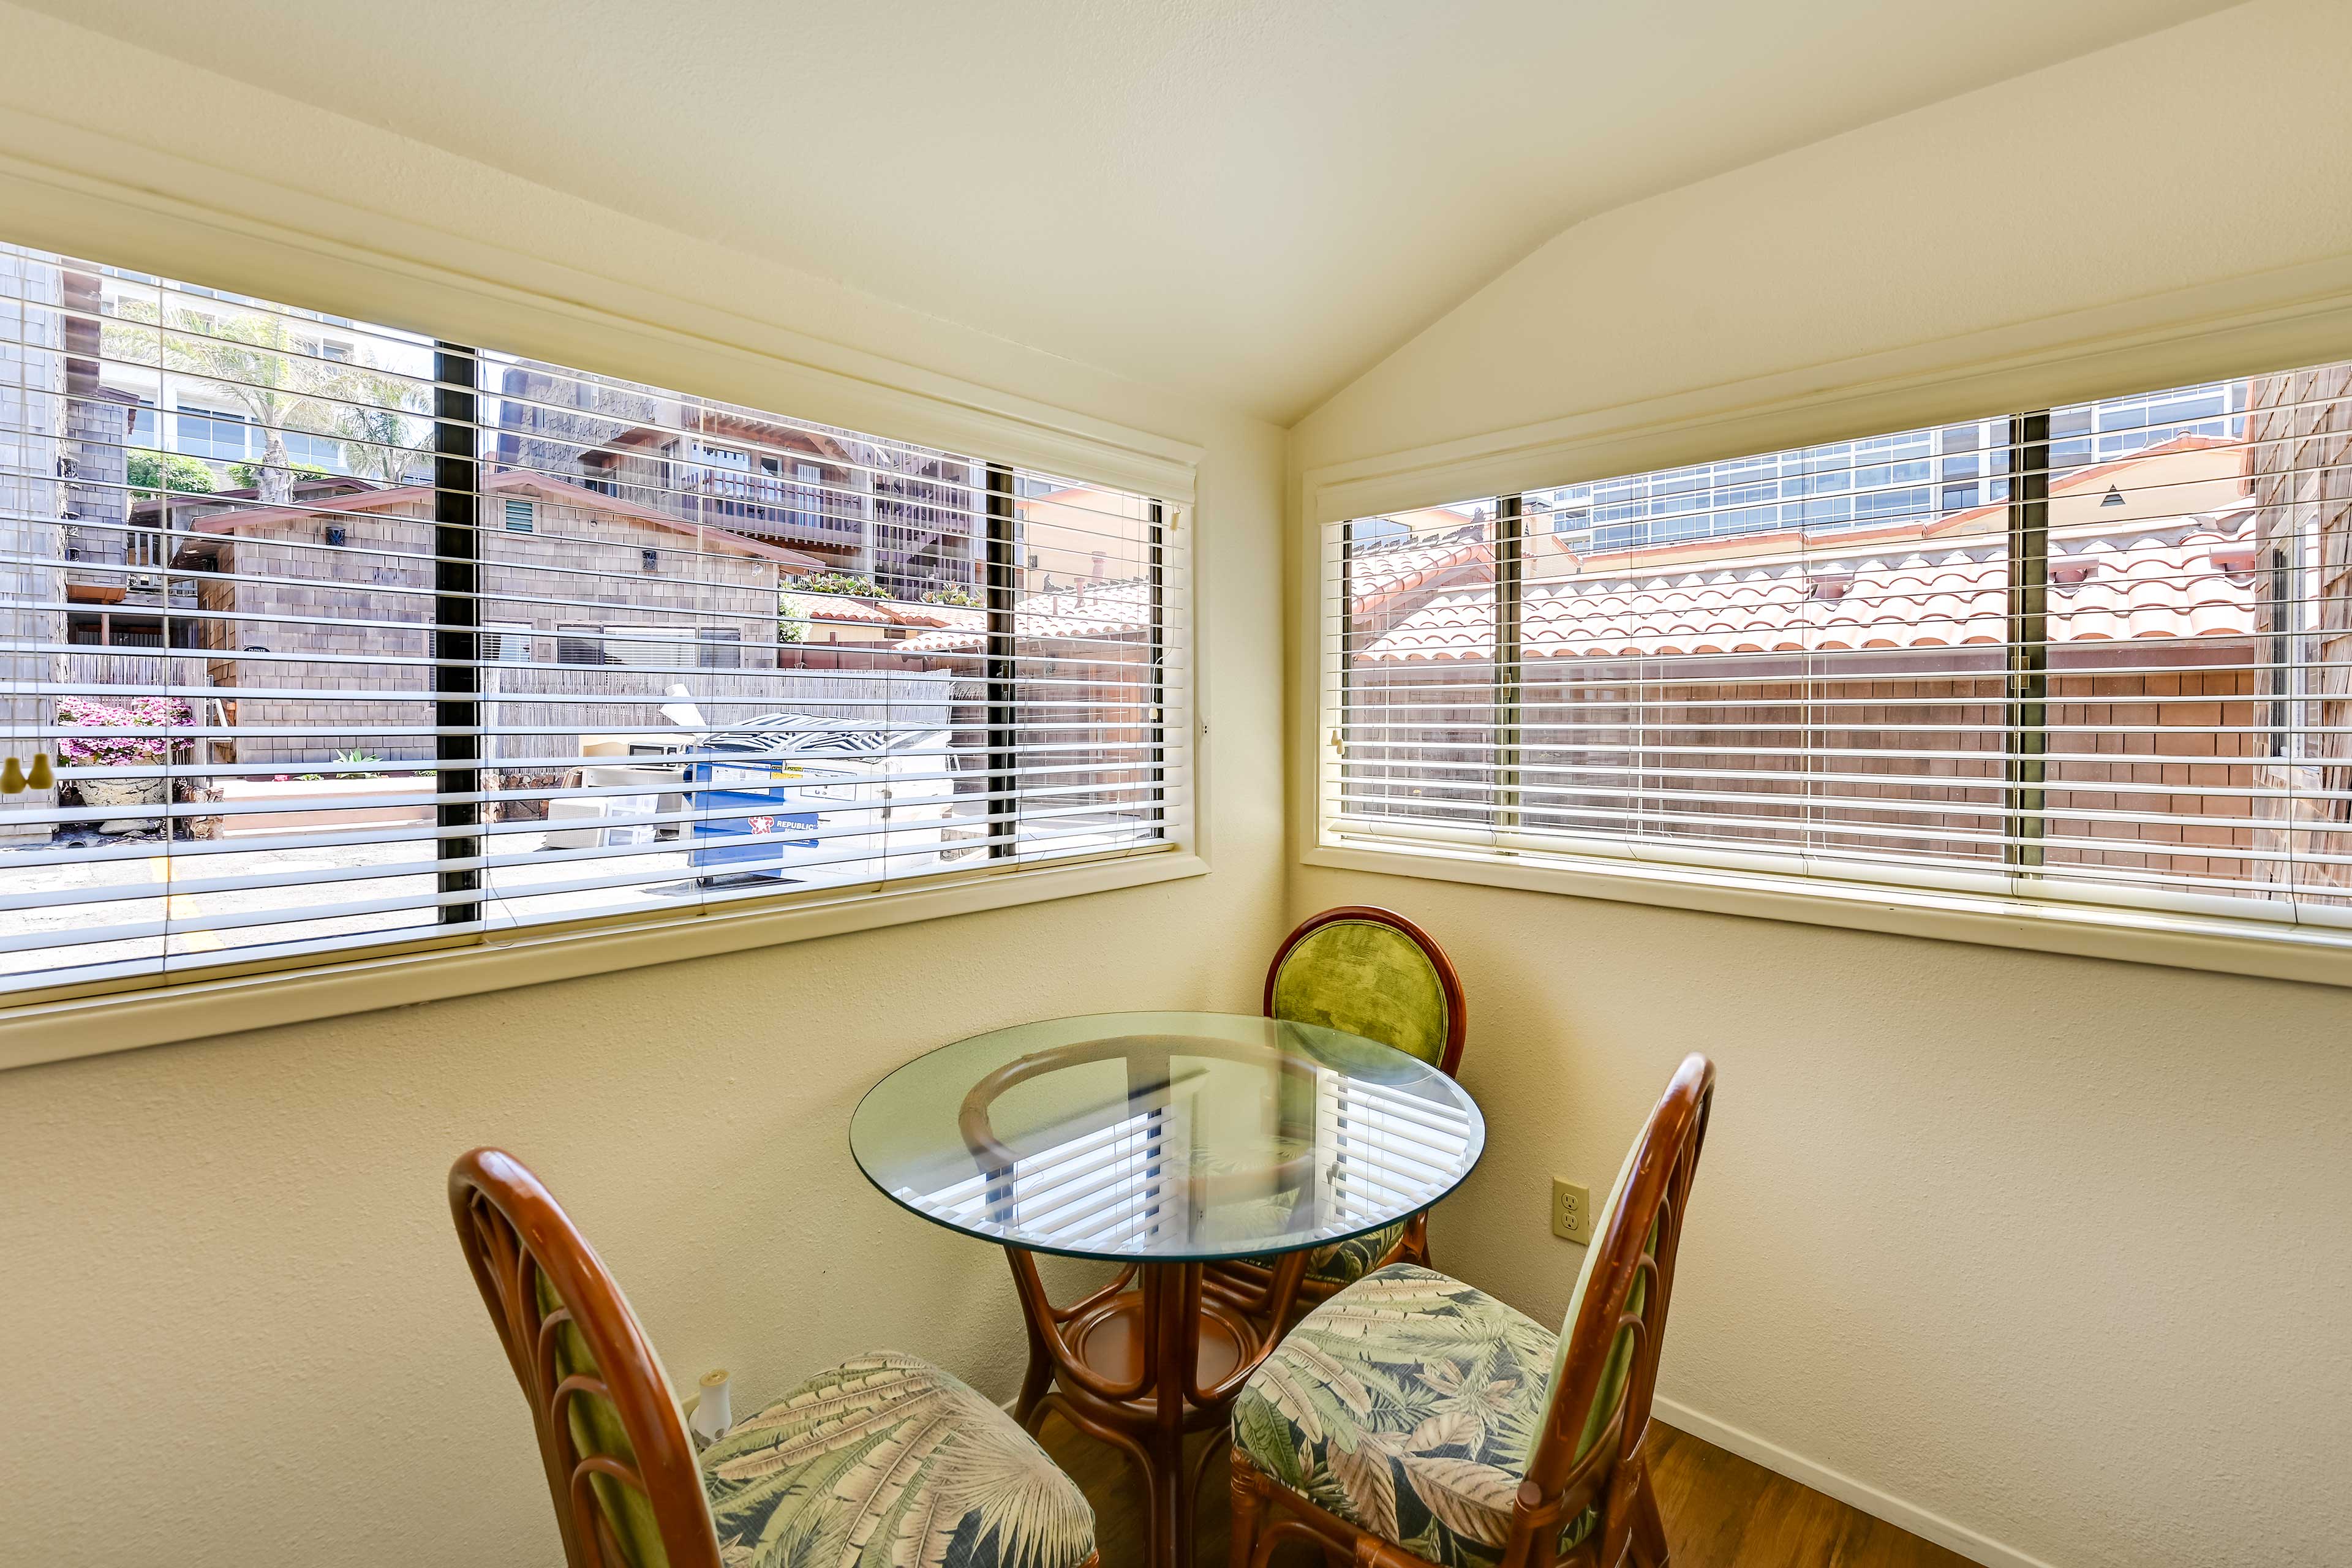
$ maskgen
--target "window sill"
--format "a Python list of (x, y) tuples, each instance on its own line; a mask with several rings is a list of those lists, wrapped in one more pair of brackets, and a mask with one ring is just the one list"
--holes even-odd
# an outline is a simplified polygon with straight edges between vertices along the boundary
[(0, 1070), (539, 984), (1200, 876), (1211, 868), (1197, 854), (1175, 849), (1073, 865), (1024, 869), (946, 884), (737, 909), (616, 927), (513, 936), (469, 946), (426, 948), (368, 959), (37, 1005), (0, 1012)]
[(1311, 847), (1300, 856), (1306, 865), (2047, 952), (2320, 984), (2352, 986), (2352, 933), (2284, 925), (2257, 933), (2224, 920), (2082, 906), (2042, 904), (1983, 896), (1817, 881), (1796, 887), (1789, 879), (1735, 872), (1607, 861), (1523, 860), (1425, 847)]

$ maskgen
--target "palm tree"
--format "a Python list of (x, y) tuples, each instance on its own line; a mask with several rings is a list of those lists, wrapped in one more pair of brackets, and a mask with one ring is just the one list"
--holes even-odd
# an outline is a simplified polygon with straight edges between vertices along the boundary
[(425, 418), (425, 393), (413, 382), (363, 363), (344, 374), (341, 390), (351, 402), (341, 409), (337, 426), (349, 471), (395, 486), (404, 482), (418, 459), (431, 446), (432, 423)]
[(219, 316), (175, 307), (167, 315), (150, 300), (124, 300), (116, 321), (105, 328), (105, 351), (110, 356), (200, 379), (215, 393), (239, 405), (265, 437), (257, 491), (262, 502), (279, 506), (291, 500), (295, 475), (282, 437), (287, 429), (328, 434), (343, 368), (313, 357), (317, 345), (296, 337), (287, 319), (273, 311), (243, 311), (229, 306)]

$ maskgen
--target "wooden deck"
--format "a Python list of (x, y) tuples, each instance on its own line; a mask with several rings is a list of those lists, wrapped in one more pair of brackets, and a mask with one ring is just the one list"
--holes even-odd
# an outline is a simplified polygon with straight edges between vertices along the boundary
[[(1654, 1474), (1672, 1547), (1673, 1568), (1972, 1568), (1961, 1557), (1695, 1437), (1654, 1423)], [(1049, 1417), (1042, 1438), (1056, 1461), (1083, 1485), (1097, 1512), (1104, 1568), (1132, 1568), (1143, 1561), (1140, 1499), (1131, 1472), (1114, 1450)], [(1202, 1489), (1195, 1568), (1226, 1568), (1230, 1537), (1225, 1462), (1213, 1458)], [(1274, 1559), (1273, 1568), (1322, 1568), (1311, 1550), (1287, 1547)], [(1201, 1439), (1223, 1444), (1222, 1434)]]

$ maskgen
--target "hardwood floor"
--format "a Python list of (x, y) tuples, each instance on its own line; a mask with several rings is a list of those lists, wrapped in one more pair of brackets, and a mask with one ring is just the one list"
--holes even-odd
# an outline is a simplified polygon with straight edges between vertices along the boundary
[[(1972, 1568), (1968, 1560), (1696, 1438), (1654, 1422), (1653, 1472), (1668, 1532), (1674, 1568)], [(1135, 1568), (1143, 1561), (1140, 1498), (1133, 1474), (1115, 1451), (1050, 1416), (1041, 1438), (1056, 1461), (1082, 1485), (1096, 1510), (1104, 1568)], [(1230, 1537), (1226, 1467), (1223, 1455), (1210, 1461), (1200, 1498), (1196, 1568), (1226, 1568)], [(1271, 1568), (1321, 1568), (1315, 1552), (1302, 1547), (1286, 1547)], [(1212, 1433), (1198, 1440), (1224, 1446), (1223, 1435)]]

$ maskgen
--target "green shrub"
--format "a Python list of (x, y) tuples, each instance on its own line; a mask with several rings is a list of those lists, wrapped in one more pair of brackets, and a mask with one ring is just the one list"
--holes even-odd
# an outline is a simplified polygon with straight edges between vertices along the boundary
[(810, 574), (792, 581), (788, 585), (793, 591), (814, 594), (825, 594), (868, 597), (880, 597), (880, 591), (871, 580), (845, 572), (834, 571)]
[(127, 454), (126, 477), (133, 494), (149, 498), (166, 489), (176, 492), (210, 494), (215, 486), (211, 468), (197, 459), (178, 454), (135, 448)]

